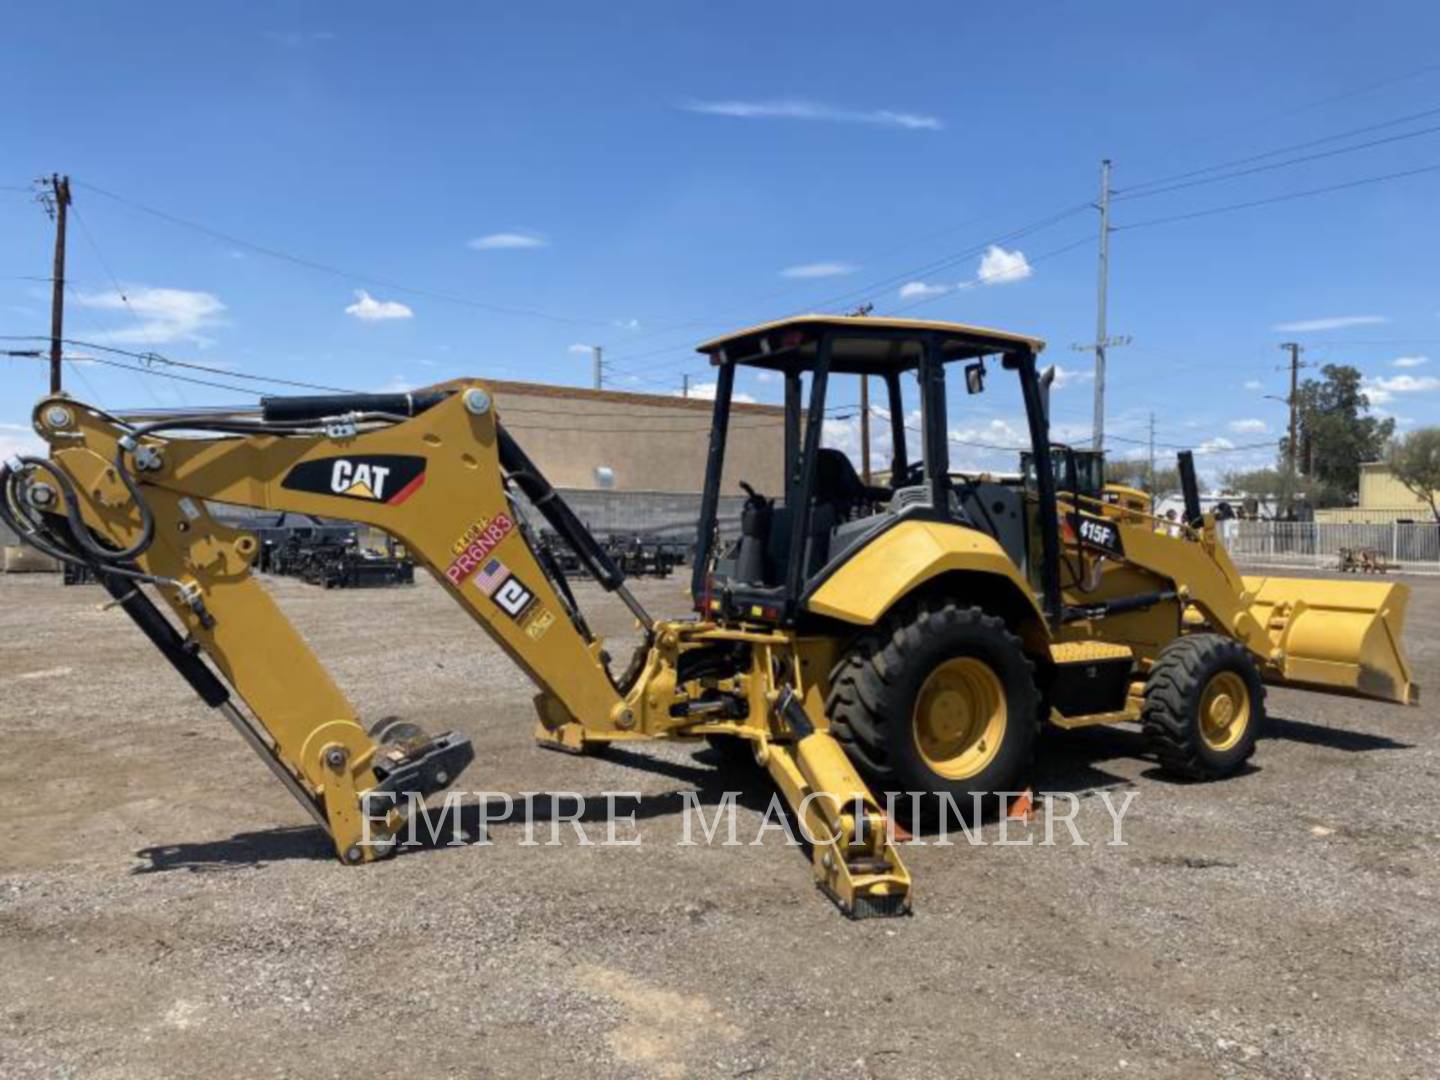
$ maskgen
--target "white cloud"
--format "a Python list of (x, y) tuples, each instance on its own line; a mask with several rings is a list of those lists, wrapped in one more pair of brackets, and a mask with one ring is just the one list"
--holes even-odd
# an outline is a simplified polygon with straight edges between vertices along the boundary
[[(688, 397), (692, 399), (709, 400), (714, 400), (717, 389), (717, 382), (703, 382), (701, 383), (692, 383), (689, 387)], [(739, 403), (756, 403), (757, 399), (750, 395), (740, 392), (733, 392), (731, 401)], [(671, 396), (682, 396), (682, 390), (671, 391)]]
[(1019, 250), (1008, 251), (997, 245), (990, 245), (981, 258), (975, 277), (955, 284), (931, 283), (920, 281), (911, 281), (902, 286), (899, 293), (900, 299), (924, 300), (955, 290), (966, 290), (981, 286), (999, 285), (1021, 281), (1033, 275), (1033, 270), (1024, 253)]
[(1263, 434), (1269, 432), (1269, 425), (1263, 419), (1255, 418), (1244, 418), (1231, 421), (1228, 426), (1231, 431), (1238, 434)]
[(780, 377), (777, 372), (761, 369), (756, 372), (755, 377), (756, 381), (763, 384), (770, 384), (778, 381)]
[(589, 356), (593, 353), (594, 346), (588, 344), (576, 342), (567, 347), (567, 351), (572, 354), (581, 354)]
[(404, 393), (417, 389), (417, 384), (404, 376), (397, 374), (392, 376), (385, 384), (375, 388), (374, 393)]
[(34, 434), (33, 429), (28, 425), (0, 423), (0, 462), (18, 454), (23, 454), (35, 456), (45, 456), (48, 451), (46, 444)]
[(976, 280), (987, 285), (997, 285), (1023, 280), (1031, 276), (1033, 271), (1023, 253), (1018, 250), (1008, 251), (997, 245), (991, 245), (981, 258)]
[(900, 300), (919, 299), (924, 299), (940, 295), (950, 291), (950, 286), (938, 284), (932, 284), (919, 281), (911, 281), (903, 285), (898, 292)]
[(641, 325), (639, 320), (634, 317), (614, 320), (614, 325), (621, 329), (634, 330), (639, 329)]
[(203, 346), (211, 344), (213, 340), (202, 331), (221, 325), (225, 304), (209, 292), (145, 286), (137, 286), (121, 292), (114, 290), (95, 293), (80, 293), (75, 302), (83, 307), (120, 313), (133, 312), (132, 325), (95, 335), (99, 342), (109, 344), (157, 345), (184, 341)]
[(1257, 392), (1264, 389), (1264, 385), (1261, 381), (1252, 379), (1253, 380), (1246, 380), (1243, 385), (1244, 389)]
[(1197, 453), (1213, 453), (1218, 451), (1234, 449), (1236, 444), (1230, 440), (1223, 437), (1213, 437), (1202, 442), (1195, 449)]
[(750, 101), (727, 100), (723, 101), (693, 101), (680, 106), (687, 111), (710, 115), (747, 119), (781, 119), (863, 124), (913, 130), (939, 130), (944, 126), (938, 118), (927, 115), (889, 110), (851, 110), (803, 100)]
[[(860, 426), (861, 420), (857, 407), (853, 413), (823, 421), (822, 445), (843, 451), (849, 456), (858, 470), (862, 463)], [(870, 436), (872, 470), (889, 469), (893, 456), (889, 410), (872, 405)], [(920, 459), (920, 411), (916, 409), (906, 414), (904, 423), (906, 428), (907, 456), (912, 462)]]
[(377, 300), (364, 290), (355, 290), (356, 302), (346, 307), (345, 313), (365, 322), (413, 318), (413, 312), (410, 307), (397, 301)]
[(817, 262), (787, 267), (780, 272), (782, 277), (798, 279), (812, 279), (846, 275), (854, 272), (858, 268), (852, 264), (841, 262)]
[(1440, 389), (1440, 376), (1417, 376), (1406, 374), (1362, 380), (1362, 387), (1371, 405), (1384, 405), (1393, 401), (1396, 395), (1416, 393), (1425, 393)]
[(1368, 325), (1384, 324), (1390, 322), (1387, 317), (1375, 315), (1347, 316), (1327, 317), (1276, 324), (1271, 329), (1278, 332), (1298, 332), (1321, 331)]
[(1422, 356), (1403, 356), (1392, 361), (1392, 366), (1399, 368), (1408, 369), (1417, 368), (1428, 363), (1428, 357)]
[(1075, 369), (1067, 369), (1062, 365), (1054, 364), (1055, 374), (1053, 389), (1060, 390), (1077, 381), (1093, 380), (1094, 376), (1093, 370)]
[(533, 233), (520, 231), (494, 233), (471, 239), (467, 246), (475, 250), (516, 250), (533, 249), (548, 246), (548, 241), (543, 237)]
[(1029, 444), (1028, 436), (1008, 421), (997, 417), (977, 427), (951, 429), (948, 434), (950, 439), (962, 444), (969, 443), (982, 443), (989, 447), (999, 446), (1008, 449), (1012, 447), (1018, 449)]

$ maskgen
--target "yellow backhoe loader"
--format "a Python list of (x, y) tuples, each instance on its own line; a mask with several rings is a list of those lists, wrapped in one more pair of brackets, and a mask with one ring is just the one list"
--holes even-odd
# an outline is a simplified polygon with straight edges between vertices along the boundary
[[(575, 753), (626, 740), (710, 737), (763, 765), (812, 837), (814, 881), (851, 917), (908, 911), (911, 881), (893, 845), (880, 792), (922, 793), (897, 805), (925, 817), (1025, 783), (1039, 727), (1140, 722), (1164, 767), (1194, 778), (1224, 777), (1250, 757), (1265, 716), (1263, 682), (1401, 701), (1417, 700), (1401, 642), (1406, 586), (1239, 576), (1199, 509), (1189, 469), (1189, 519), (1171, 533), (1136, 505), (1118, 505), (1078, 477), (1075, 455), (1049, 443), (1048, 378), (1037, 370), (1038, 339), (943, 322), (810, 315), (759, 326), (699, 346), (715, 367), (717, 386), (693, 572), (691, 618), (654, 620), (625, 587), (623, 577), (501, 423), (503, 410), (482, 381), (463, 379), (414, 393), (265, 398), (258, 409), (117, 416), (59, 394), (41, 400), (33, 420), (52, 457), (13, 457), (0, 473), (0, 515), (35, 547), (88, 568), (206, 703), (221, 711), (330, 836), (342, 861), (363, 864), (392, 850), (408, 801), (449, 787), (473, 755), (459, 734), (428, 735), (409, 721), (367, 726), (251, 572), (256, 538), (213, 518), (211, 502), (350, 519), (393, 535), (536, 683), (539, 743)], [(990, 361), (1019, 379), (1035, 467), (1020, 481), (965, 480), (948, 470), (947, 372), (962, 371), (965, 391), (983, 393)], [(738, 539), (722, 543), (717, 515), (737, 370), (771, 371), (785, 385), (784, 491), (748, 494)], [(829, 383), (847, 375), (878, 379), (888, 391), (893, 465), (884, 487), (863, 482), (843, 452), (822, 445)], [(619, 675), (525, 517), (537, 511), (603, 588), (621, 597), (646, 632), (642, 646)], [(919, 389), (920, 460), (909, 461), (902, 381)]]

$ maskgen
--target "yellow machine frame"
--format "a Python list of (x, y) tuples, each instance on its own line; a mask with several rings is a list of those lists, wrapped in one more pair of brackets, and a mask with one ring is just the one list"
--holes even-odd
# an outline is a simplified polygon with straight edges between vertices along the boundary
[[(725, 735), (745, 739), (810, 835), (815, 882), (850, 915), (888, 915), (909, 909), (911, 884), (882, 808), (831, 731), (826, 705), (829, 675), (849, 637), (877, 624), (904, 599), (938, 591), (979, 605), (1018, 638), (1031, 664), (1049, 670), (1118, 663), (1131, 680), (1124, 708), (1049, 715), (1061, 727), (1137, 720), (1148, 674), (1173, 640), (1198, 629), (1241, 643), (1266, 681), (1409, 703), (1417, 696), (1399, 639), (1408, 592), (1404, 585), (1241, 577), (1206, 519), (1196, 529), (1155, 521), (1135, 498), (1118, 503), (1063, 496), (1063, 558), (1070, 571), (1059, 610), (1041, 611), (1034, 584), (989, 534), (945, 520), (902, 519), (872, 537), (808, 595), (800, 629), (756, 619), (655, 621), (627, 677), (612, 678), (601, 640), (589, 634), (536, 556), (509, 492), (497, 410), (485, 383), (467, 378), (419, 392), (433, 402), (407, 415), (341, 415), (282, 428), (233, 420), (206, 437), (167, 437), (59, 394), (40, 401), (33, 423), (52, 448), (52, 459), (26, 459), (28, 520), (48, 516), (134, 557), (109, 561), (101, 580), (210, 703), (220, 709), (331, 837), (340, 859), (361, 864), (391, 852), (407, 808), (373, 803), (369, 796), (390, 791), (378, 777), (424, 767), (426, 792), (446, 787), (468, 759), (468, 746), (413, 736), (397, 742), (366, 730), (353, 706), (251, 572), (257, 540), (211, 516), (207, 502), (354, 520), (395, 537), (538, 686), (536, 739), (544, 746), (577, 753), (609, 742)], [(743, 645), (749, 665), (717, 677), (685, 676), (687, 653)], [(182, 635), (160, 618), (127, 576), (149, 579), (171, 609)], [(1106, 547), (1078, 533), (1089, 519), (1114, 526)], [(238, 710), (198, 657), (209, 659), (247, 709)], [(7, 501), (16, 466), (5, 466)]]

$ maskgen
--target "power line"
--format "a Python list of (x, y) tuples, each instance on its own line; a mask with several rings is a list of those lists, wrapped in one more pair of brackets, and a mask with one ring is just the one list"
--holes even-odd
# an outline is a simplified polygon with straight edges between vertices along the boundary
[[(133, 358), (142, 362), (138, 366), (98, 357), (83, 357), (84, 362), (92, 362), (139, 374), (147, 374), (260, 397), (259, 392), (251, 388), (175, 374), (149, 365), (156, 363), (235, 378), (345, 394), (358, 392), (349, 389), (265, 376), (253, 375), (172, 359), (152, 352), (142, 353), (77, 339), (66, 339), (62, 343)], [(709, 416), (696, 416), (696, 427), (642, 428), (600, 428), (586, 427), (582, 430), (599, 432), (650, 431), (685, 433), (708, 430)], [(581, 410), (531, 408), (512, 406), (503, 409), (507, 415), (532, 415), (556, 417), (578, 417), (595, 415)], [(733, 421), (731, 426), (747, 429), (764, 427), (783, 422), (783, 416), (756, 418), (748, 422), (742, 417)], [(37, 335), (0, 335), (0, 340), (45, 340)], [(519, 425), (535, 430), (577, 430), (575, 426), (548, 428), (539, 427), (522, 421)], [(828, 407), (827, 412), (853, 407), (844, 405)], [(26, 350), (25, 357), (41, 357), (39, 352)], [(74, 364), (79, 358), (67, 355), (66, 360)]]
[(1310, 345), (1318, 347), (1376, 346), (1410, 345), (1414, 344), (1425, 345), (1433, 345), (1440, 344), (1440, 339), (1425, 339), (1421, 338), (1403, 339), (1365, 339), (1313, 341)]
[(72, 204), (71, 208), (89, 245), (124, 306), (139, 326), (144, 327), (143, 321), (131, 304), (129, 298), (101, 251), (79, 208)]
[(1116, 195), (1116, 200), (1143, 198), (1234, 179), (1314, 161), (1440, 132), (1440, 125), (1353, 145), (1320, 152), (1249, 168), (1146, 190)]
[(613, 325), (613, 321), (563, 315), (538, 309), (510, 306), (444, 292), (405, 285), (389, 279), (353, 271), (256, 243), (212, 227), (143, 204), (88, 183), (76, 182), (78, 186), (141, 212), (181, 227), (187, 228), (271, 258), (332, 276), (412, 295), (509, 316), (528, 317), (569, 325)]
[[(1227, 453), (1266, 449), (1275, 449), (1278, 440), (1271, 441), (1236, 446), (1214, 447), (1206, 447), (1203, 443), (1198, 448), (1191, 444), (1184, 444), (1156, 441), (1153, 445), (1164, 449), (1179, 450), (1194, 449), (1196, 453)], [(1151, 445), (1149, 440), (1111, 434), (1106, 437), (1130, 444), (1145, 446)]]
[[(910, 267), (900, 272), (816, 301), (804, 309), (789, 314), (802, 314), (827, 307), (841, 305), (858, 297), (870, 296), (881, 290), (908, 280), (936, 273), (985, 251), (991, 246), (1011, 243), (1065, 220), (1089, 209), (1089, 202), (1069, 206), (1052, 214), (998, 236), (917, 266)], [(620, 354), (616, 359), (631, 360), (657, 355), (677, 353), (685, 347), (678, 345), (649, 350), (643, 353)], [(641, 366), (638, 370), (643, 371), (672, 366), (668, 361), (661, 364)]]
[[(139, 352), (82, 339), (64, 338), (64, 344), (130, 357), (148, 365), (156, 363), (219, 375), (229, 378), (335, 393), (357, 393), (356, 390), (265, 375), (253, 375), (187, 361), (177, 360), (153, 351)], [(6, 335), (6, 339), (29, 339), (25, 336)]]
[(1221, 170), (1250, 164), (1283, 154), (1308, 149), (1313, 147), (1440, 114), (1440, 107), (1385, 121), (1239, 158), (1173, 174), (1117, 189), (1115, 199), (1135, 197), (1144, 189), (1179, 181)]
[(1440, 163), (1423, 167), (1359, 179), (1329, 186), (1260, 199), (1145, 220), (1113, 227), (1114, 231), (1126, 231), (1193, 219), (1320, 195), (1377, 183), (1440, 171)]
[[(140, 367), (100, 357), (85, 357), (84, 362), (98, 364), (134, 372), (215, 388), (223, 389), (258, 397), (260, 393), (250, 388), (233, 386), (208, 380), (204, 380), (146, 367)], [(75, 358), (67, 358), (73, 362)]]
[(1408, 72), (1300, 105), (1277, 114), (1272, 114), (1272, 118), (1277, 118), (1311, 110), (1339, 101), (1366, 94), (1385, 87), (1403, 82), (1425, 74), (1440, 71), (1440, 65), (1432, 64)]
[[(978, 275), (973, 279), (958, 284), (944, 292), (921, 298), (909, 304), (892, 309), (888, 314), (897, 315), (940, 299), (955, 292), (974, 288), (994, 280), (999, 280), (1013, 275), (1013, 270), (1007, 270), (984, 275)], [(1092, 242), (1092, 238), (1087, 236), (1027, 260), (1027, 265), (1031, 266), (1060, 255)]]

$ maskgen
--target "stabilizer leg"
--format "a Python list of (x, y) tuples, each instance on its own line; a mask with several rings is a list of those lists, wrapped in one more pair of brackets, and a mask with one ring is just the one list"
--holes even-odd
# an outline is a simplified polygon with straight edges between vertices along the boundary
[(788, 690), (783, 692), (776, 706), (798, 738), (792, 743), (768, 743), (763, 763), (799, 819), (807, 840), (811, 841), (815, 883), (852, 919), (906, 915), (910, 909), (910, 876), (891, 841), (886, 816), (836, 740), (828, 732), (814, 729), (798, 700)]

